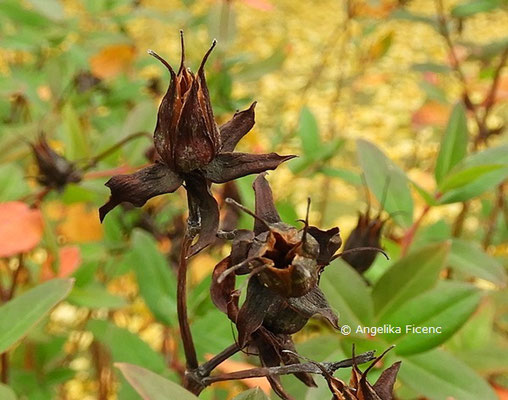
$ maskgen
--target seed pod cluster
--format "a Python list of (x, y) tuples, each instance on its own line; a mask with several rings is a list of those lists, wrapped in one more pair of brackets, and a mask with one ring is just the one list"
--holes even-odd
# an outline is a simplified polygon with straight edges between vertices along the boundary
[[(338, 227), (325, 231), (309, 225), (307, 219), (303, 228), (299, 229), (282, 222), (274, 204), (272, 193), (264, 174), (259, 174), (253, 185), (256, 199), (255, 214), (237, 205), (255, 217), (254, 231), (241, 230), (231, 233), (233, 241), (231, 254), (215, 267), (211, 289), (211, 297), (217, 307), (228, 315), (238, 328), (238, 343), (241, 348), (249, 344), (257, 347), (262, 365), (269, 366), (298, 363), (298, 357), (290, 356), (282, 350), (295, 350), (291, 335), (301, 330), (312, 316), (320, 315), (330, 322), (334, 327), (338, 329), (338, 317), (330, 307), (323, 293), (318, 286), (320, 274), (342, 244)], [(245, 302), (239, 307), (239, 292), (235, 288), (235, 275), (250, 274)], [(275, 391), (283, 398), (288, 398), (277, 377), (270, 377), (270, 381)], [(296, 376), (308, 385), (315, 384), (310, 375), (301, 373)]]

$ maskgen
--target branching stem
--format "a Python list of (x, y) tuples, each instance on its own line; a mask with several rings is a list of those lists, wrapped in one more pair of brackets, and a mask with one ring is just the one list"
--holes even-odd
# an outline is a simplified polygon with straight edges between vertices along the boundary
[[(203, 378), (202, 382), (204, 386), (208, 386), (214, 383), (229, 380), (237, 380), (261, 377), (284, 375), (298, 373), (302, 373), (323, 374), (323, 370), (318, 366), (320, 365), (332, 375), (337, 370), (341, 368), (347, 368), (353, 366), (353, 359), (347, 359), (342, 361), (329, 363), (322, 363), (318, 365), (318, 363), (311, 362), (274, 367), (265, 367), (255, 368)], [(354, 357), (356, 364), (366, 363), (375, 359), (374, 352), (370, 351)]]

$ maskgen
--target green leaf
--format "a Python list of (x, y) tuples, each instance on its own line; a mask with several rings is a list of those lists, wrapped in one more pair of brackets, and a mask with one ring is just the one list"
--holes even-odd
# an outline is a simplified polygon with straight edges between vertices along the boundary
[(352, 171), (342, 168), (327, 167), (323, 167), (318, 170), (326, 176), (339, 178), (350, 184), (358, 186), (362, 184), (362, 181), (360, 175)]
[(402, 357), (402, 363), (400, 371), (398, 375), (402, 382), (407, 385), (421, 395), (431, 399), (445, 399), (476, 400), (480, 399), (485, 400), (496, 400), (497, 397), (487, 382), (478, 375), (469, 367), (449, 354), (439, 349), (436, 349), (422, 354), (406, 357)]
[(499, 7), (503, 4), (503, 0), (474, 0), (466, 3), (460, 4), (454, 7), (451, 12), (452, 16), (459, 18), (463, 18), (472, 16), (478, 13), (491, 11)]
[(124, 328), (121, 328), (108, 321), (100, 320), (90, 320), (87, 325), (87, 330), (91, 331), (97, 341), (101, 342), (109, 349), (115, 362), (125, 362), (137, 364), (147, 368), (155, 372), (160, 373), (164, 372), (166, 369), (164, 358), (137, 335)]
[(480, 152), (475, 153), (471, 155), (466, 158), (458, 165), (457, 164), (457, 169), (463, 169), (474, 166), (486, 165), (490, 165), (493, 161), (497, 164), (503, 164), (508, 165), (508, 144), (507, 144), (496, 147), (490, 148)]
[(103, 308), (114, 309), (121, 308), (127, 305), (126, 300), (122, 297), (111, 294), (106, 288), (96, 283), (83, 287), (74, 287), (67, 300), (71, 303), (79, 306), (91, 308)]
[(176, 323), (176, 277), (170, 266), (158, 249), (155, 240), (147, 233), (141, 230), (137, 229), (133, 231), (131, 241), (132, 245), (131, 256), (125, 259), (132, 261), (132, 267), (136, 274), (140, 293), (150, 310), (157, 319), (164, 324), (172, 326)]
[(165, 378), (146, 369), (136, 365), (125, 363), (115, 363), (115, 366), (119, 369), (130, 384), (144, 400), (168, 400), (169, 398), (183, 400), (197, 400), (198, 398), (177, 384)]
[(432, 194), (431, 194), (426, 190), (418, 184), (412, 180), (411, 179), (411, 183), (414, 188), (426, 203), (426, 204), (430, 206), (433, 206), (437, 205), (437, 202)]
[[(390, 324), (394, 327), (400, 327), (400, 333), (385, 334), (384, 337), (389, 343), (397, 345), (396, 350), (397, 354), (404, 355), (419, 353), (434, 348), (449, 339), (468, 319), (476, 309), (482, 296), (481, 292), (474, 286), (450, 281), (451, 282), (440, 282), (435, 289), (425, 292), (403, 304), (389, 315), (384, 317), (380, 324)], [(419, 332), (414, 330), (419, 328), (426, 327), (437, 331)]]
[(487, 191), (495, 187), (507, 179), (508, 175), (508, 165), (507, 167), (499, 168), (489, 172), (484, 173), (481, 178), (460, 187), (456, 189), (452, 189), (442, 195), (438, 200), (438, 204), (447, 204), (466, 201), (481, 195)]
[(298, 134), (300, 138), (302, 145), (302, 150), (305, 155), (313, 159), (319, 155), (321, 150), (321, 140), (317, 121), (315, 117), (309, 108), (303, 107), (300, 114), (299, 121), (299, 127)]
[[(409, 182), (404, 172), (373, 144), (363, 140), (357, 140), (357, 146), (358, 158), (364, 172), (367, 184), (369, 188), (374, 194), (380, 203), (384, 203), (384, 207), (387, 212), (394, 215), (394, 220), (403, 227), (407, 227), (411, 225), (413, 214), (413, 202), (409, 186)], [(386, 191), (386, 200), (384, 198)]]
[(11, 165), (0, 165), (0, 201), (4, 202), (9, 201), (16, 200), (25, 195), (29, 193), (29, 189), (23, 174), (22, 170), (15, 165), (9, 164)]
[(68, 295), (73, 285), (73, 279), (53, 279), (43, 284), (39, 285), (16, 297), (0, 307), (0, 354), (7, 350), (14, 344), (28, 333), (30, 329), (46, 315), (54, 306)]
[(74, 160), (81, 158), (84, 158), (90, 155), (87, 138), (81, 125), (77, 112), (70, 104), (66, 104), (62, 109), (63, 127), (63, 133), (61, 137), (65, 145), (66, 151), (66, 155), (69, 159)]
[(341, 324), (346, 324), (354, 328), (359, 325), (368, 326), (372, 325), (373, 319), (373, 307), (371, 295), (367, 285), (360, 275), (350, 266), (342, 260), (336, 259), (325, 271), (321, 277), (320, 286), (333, 309), (339, 311)]
[(5, 400), (17, 400), (17, 397), (14, 391), (8, 386), (0, 383), (0, 399)]
[(465, 157), (467, 151), (468, 135), (466, 114), (462, 103), (457, 103), (453, 109), (449, 119), (447, 127), (441, 145), (435, 169), (435, 174), (436, 182), (440, 184), (452, 168)]
[[(475, 167), (492, 166), (493, 161), (497, 165), (501, 165), (504, 167), (482, 172), (481, 177), (456, 189), (452, 189), (445, 193), (439, 200), (439, 204), (447, 204), (455, 202), (464, 201), (468, 200), (480, 195), (504, 181), (508, 176), (508, 144), (492, 148), (470, 155), (454, 167), (453, 172), (458, 174), (461, 171), (471, 170)], [(480, 167), (479, 171), (482, 171)]]
[(444, 266), (450, 247), (450, 242), (444, 242), (423, 247), (398, 260), (377, 282), (373, 289), (372, 295), (375, 307), (375, 313), (378, 317), (378, 320), (382, 320), (389, 314), (395, 311), (403, 304), (412, 298), (434, 286), (438, 279), (439, 273)]
[(503, 164), (495, 164), (493, 165), (483, 165), (470, 167), (451, 174), (446, 177), (442, 182), (440, 186), (440, 191), (444, 193), (450, 190), (456, 189), (475, 182), (476, 180), (481, 179), (487, 174), (493, 171), (496, 171), (503, 168)]
[(244, 392), (240, 394), (233, 398), (233, 400), (270, 400), (270, 398), (258, 387), (251, 389)]
[(192, 325), (192, 331), (195, 342), (196, 350), (198, 354), (203, 354), (208, 353), (213, 354), (217, 354), (225, 348), (235, 341), (236, 328), (232, 327), (231, 323), (227, 317), (221, 312), (214, 308), (206, 313), (204, 316), (195, 320)]
[(47, 28), (52, 22), (46, 18), (42, 15), (34, 11), (29, 10), (23, 7), (19, 2), (15, 0), (5, 1), (0, 2), (0, 13), (13, 21), (18, 28), (26, 27), (37, 28)]
[(480, 278), (492, 282), (497, 285), (504, 287), (507, 283), (507, 274), (501, 263), (483, 251), (477, 243), (467, 241), (460, 239), (453, 239), (450, 254), (448, 261), (449, 266), (468, 275)]

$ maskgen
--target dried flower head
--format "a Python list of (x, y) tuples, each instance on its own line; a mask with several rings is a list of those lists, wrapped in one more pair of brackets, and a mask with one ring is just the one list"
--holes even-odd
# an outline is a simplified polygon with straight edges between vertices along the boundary
[[(238, 204), (238, 207), (255, 217), (254, 231), (240, 230), (229, 234), (233, 241), (231, 254), (215, 267), (211, 289), (211, 297), (217, 307), (228, 315), (238, 328), (238, 343), (241, 348), (250, 343), (257, 348), (263, 365), (268, 366), (299, 363), (298, 358), (283, 350), (295, 351), (291, 335), (301, 330), (310, 318), (317, 314), (322, 316), (337, 328), (338, 317), (330, 307), (323, 293), (318, 286), (319, 276), (323, 269), (331, 260), (341, 245), (339, 229), (335, 228), (325, 231), (308, 225), (307, 218), (303, 229), (297, 229), (281, 221), (273, 201), (272, 193), (264, 174), (260, 174), (254, 183), (256, 205), (254, 214)], [(235, 290), (235, 275), (250, 274), (245, 301), (240, 308), (238, 304), (239, 291)], [(274, 389), (281, 397), (287, 398), (276, 376), (269, 379)], [(310, 375), (301, 373), (296, 376), (308, 385), (315, 384)]]
[[(371, 364), (363, 373), (355, 362), (353, 363), (352, 374), (349, 385), (325, 371), (323, 374), (333, 395), (332, 400), (394, 400), (393, 389), (397, 375), (400, 368), (401, 362), (397, 362), (393, 364), (388, 368), (382, 372), (375, 384), (371, 385), (367, 378), (369, 372), (384, 356), (394, 346), (391, 346), (371, 363)], [(353, 353), (353, 361), (356, 359)]]
[(236, 113), (231, 120), (220, 127), (215, 122), (204, 72), (204, 66), (216, 43), (215, 40), (204, 57), (195, 75), (185, 65), (184, 41), (181, 33), (182, 56), (178, 73), (175, 72), (169, 63), (153, 51), (148, 52), (163, 63), (171, 75), (170, 85), (160, 105), (154, 136), (154, 145), (161, 160), (133, 174), (113, 176), (106, 184), (111, 190), (110, 200), (100, 209), (101, 221), (109, 211), (122, 202), (129, 202), (136, 206), (142, 206), (148, 199), (161, 194), (174, 192), (183, 184), (187, 191), (189, 207), (189, 224), (199, 228), (199, 238), (192, 248), (191, 253), (195, 254), (213, 241), (218, 228), (219, 214), (217, 203), (210, 192), (210, 183), (224, 183), (251, 174), (273, 169), (295, 156), (280, 156), (276, 153), (264, 154), (252, 154), (233, 152), (237, 144), (244, 135), (248, 133), (254, 124), (254, 103), (246, 110)]
[(76, 168), (74, 164), (69, 161), (64, 157), (55, 152), (48, 144), (44, 134), (40, 134), (36, 143), (30, 143), (38, 168), (38, 172), (37, 181), (42, 185), (50, 189), (62, 190), (68, 183), (76, 183), (81, 181), (82, 177), (82, 173)]
[[(379, 214), (374, 217), (370, 217), (370, 209), (365, 213), (359, 213), (358, 221), (356, 226), (350, 234), (347, 239), (344, 246), (344, 254), (341, 258), (352, 266), (355, 270), (362, 274), (369, 269), (374, 262), (379, 250), (381, 245), (380, 241), (383, 227), (386, 221), (382, 219)], [(351, 249), (371, 247), (371, 250), (366, 249), (362, 251), (350, 252)]]

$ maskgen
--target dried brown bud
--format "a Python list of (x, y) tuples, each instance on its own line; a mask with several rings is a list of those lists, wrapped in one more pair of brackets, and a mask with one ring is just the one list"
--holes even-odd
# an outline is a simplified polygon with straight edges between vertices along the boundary
[(82, 180), (82, 173), (76, 169), (75, 165), (67, 160), (66, 158), (56, 153), (49, 145), (46, 140), (45, 136), (41, 133), (36, 143), (31, 144), (32, 149), (39, 171), (37, 179), (40, 184), (46, 187), (53, 189), (61, 190), (69, 183), (76, 183)]
[[(380, 245), (380, 240), (383, 226), (386, 221), (381, 219), (379, 215), (371, 219), (369, 211), (364, 214), (360, 213), (357, 225), (350, 234), (345, 243), (342, 258), (345, 261), (361, 274), (368, 270), (373, 263), (379, 251)], [(365, 249), (361, 251), (351, 252), (352, 249), (368, 247), (374, 248), (371, 250)]]
[(177, 75), (168, 63), (155, 53), (149, 50), (149, 53), (160, 60), (168, 69), (171, 75), (171, 83), (160, 105), (157, 123), (154, 136), (155, 145), (159, 154), (171, 170), (182, 172), (188, 172), (205, 166), (214, 158), (220, 147), (220, 137), (219, 130), (215, 122), (204, 73), (204, 67), (208, 57), (216, 44), (215, 39), (203, 59), (196, 75), (191, 72), (185, 65), (185, 56), (183, 36), (181, 31), (182, 58)]

